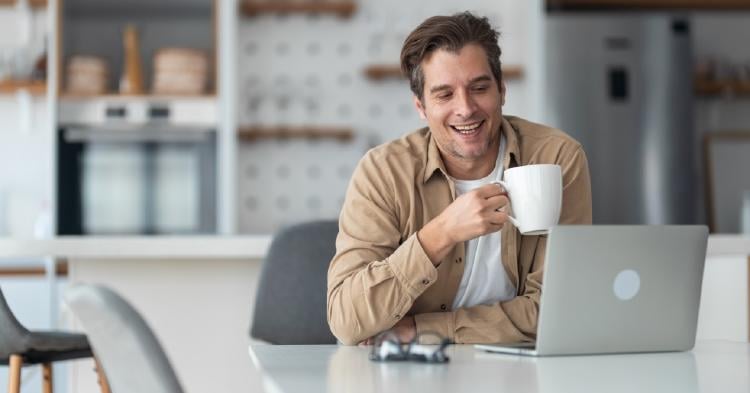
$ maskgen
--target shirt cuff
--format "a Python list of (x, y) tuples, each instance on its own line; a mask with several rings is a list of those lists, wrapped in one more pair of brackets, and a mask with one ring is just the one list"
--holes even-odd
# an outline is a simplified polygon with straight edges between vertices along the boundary
[[(420, 344), (439, 344), (441, 338), (447, 338), (454, 341), (455, 325), (455, 314), (452, 312), (436, 312), (419, 314), (414, 315), (417, 335), (420, 339)], [(425, 333), (434, 333), (441, 337), (436, 337), (431, 334), (426, 334), (420, 338)]]
[(437, 280), (438, 274), (436, 267), (434, 266), (425, 252), (415, 233), (400, 245), (388, 259), (389, 264), (393, 271), (396, 278), (406, 289), (412, 300), (419, 296)]

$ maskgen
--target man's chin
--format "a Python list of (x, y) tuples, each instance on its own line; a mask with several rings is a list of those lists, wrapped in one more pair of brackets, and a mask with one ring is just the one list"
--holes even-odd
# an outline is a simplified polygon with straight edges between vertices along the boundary
[(470, 149), (460, 149), (455, 151), (456, 155), (462, 159), (469, 160), (474, 160), (482, 158), (486, 154), (486, 149), (482, 150)]

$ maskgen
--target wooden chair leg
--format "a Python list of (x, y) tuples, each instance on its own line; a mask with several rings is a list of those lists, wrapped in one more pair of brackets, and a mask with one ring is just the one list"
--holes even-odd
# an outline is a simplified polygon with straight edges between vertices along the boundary
[(42, 363), (42, 382), (43, 384), (42, 389), (43, 393), (53, 393), (53, 378), (52, 367), (51, 363)]
[(98, 359), (94, 356), (95, 366), (95, 370), (97, 373), (98, 378), (97, 379), (100, 387), (101, 393), (111, 393), (110, 387), (109, 387), (107, 379), (99, 362)]
[(8, 393), (20, 393), (21, 377), (21, 369), (23, 362), (23, 358), (19, 355), (10, 355), (9, 362), (9, 378)]

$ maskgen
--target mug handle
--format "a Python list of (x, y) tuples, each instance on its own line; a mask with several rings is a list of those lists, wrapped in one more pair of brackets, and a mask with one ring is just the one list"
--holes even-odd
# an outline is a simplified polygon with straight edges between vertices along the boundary
[[(491, 183), (496, 184), (502, 186), (509, 195), (510, 193), (510, 189), (509, 185), (505, 182), (501, 180), (496, 180), (498, 181), (494, 181)], [(517, 219), (509, 214), (508, 212), (508, 217), (511, 222), (516, 228), (517, 228), (521, 227)]]

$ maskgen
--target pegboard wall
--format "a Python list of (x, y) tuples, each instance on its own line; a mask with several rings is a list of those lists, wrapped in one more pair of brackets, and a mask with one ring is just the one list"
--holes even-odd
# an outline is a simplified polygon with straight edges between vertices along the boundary
[[(522, 49), (529, 46), (528, 18), (533, 14), (536, 1), (498, 0), (464, 0), (459, 8), (456, 2), (446, 0), (430, 1), (360, 0), (353, 16), (348, 19), (326, 14), (266, 14), (242, 19), (239, 28), (239, 69), (239, 123), (241, 127), (312, 126), (350, 127), (356, 136), (350, 141), (295, 139), (275, 139), (241, 143), (238, 152), (239, 232), (244, 233), (270, 233), (285, 225), (308, 220), (337, 217), (353, 170), (361, 157), (369, 148), (400, 136), (424, 125), (413, 106), (407, 80), (372, 81), (363, 72), (369, 65), (398, 65), (401, 46), (408, 33), (427, 17), (469, 10), (488, 17), (495, 28), (500, 28), (503, 63), (524, 66), (531, 56)], [(504, 112), (522, 115), (530, 95), (525, 79), (508, 83), (508, 97)]]

